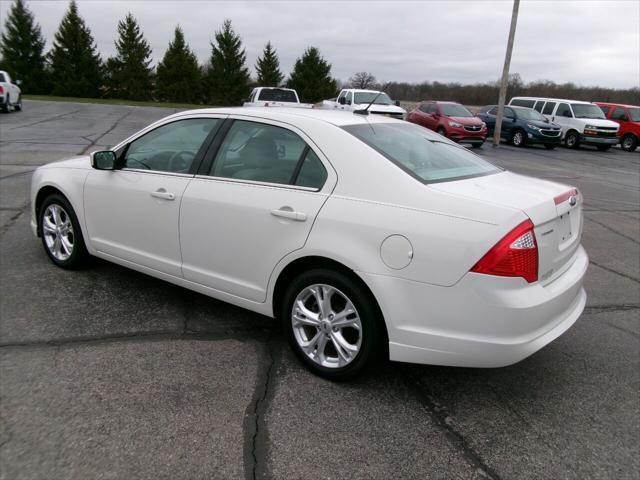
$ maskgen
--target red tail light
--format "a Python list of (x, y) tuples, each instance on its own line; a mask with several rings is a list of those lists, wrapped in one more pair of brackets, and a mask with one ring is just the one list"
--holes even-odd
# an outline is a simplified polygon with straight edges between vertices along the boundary
[(526, 220), (513, 229), (479, 260), (470, 272), (509, 277), (523, 277), (529, 284), (538, 280), (538, 249), (534, 231), (534, 225), (530, 220)]
[(0, 94), (4, 92), (4, 90), (2, 86), (0, 86)]

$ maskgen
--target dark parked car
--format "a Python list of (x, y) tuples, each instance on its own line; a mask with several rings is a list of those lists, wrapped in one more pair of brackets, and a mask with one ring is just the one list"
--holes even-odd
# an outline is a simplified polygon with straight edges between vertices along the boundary
[[(505, 106), (501, 132), (501, 137), (515, 146), (521, 147), (527, 144), (542, 144), (548, 149), (552, 149), (561, 144), (562, 130), (560, 125), (551, 122), (539, 112), (531, 108), (512, 106)], [(486, 123), (489, 137), (494, 132), (498, 107), (494, 104), (481, 108), (478, 114), (479, 118)]]

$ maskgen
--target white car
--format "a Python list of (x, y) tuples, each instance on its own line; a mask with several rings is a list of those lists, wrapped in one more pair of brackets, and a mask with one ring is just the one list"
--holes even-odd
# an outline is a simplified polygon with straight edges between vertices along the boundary
[(0, 70), (0, 109), (5, 113), (9, 113), (12, 108), (17, 111), (22, 111), (22, 103), (21, 90), (19, 86), (21, 80), (16, 80), (16, 83), (13, 82), (8, 72)]
[(374, 90), (350, 89), (342, 89), (335, 100), (325, 100), (321, 103), (320, 108), (327, 109), (345, 110), (350, 112), (364, 109), (374, 102), (369, 108), (369, 113), (384, 115), (399, 119), (405, 119), (407, 114), (406, 110), (401, 107), (399, 101), (393, 102), (386, 93)]
[(32, 182), (32, 230), (39, 236), (50, 259), (61, 267), (75, 267), (93, 255), (282, 321), (292, 347), (306, 365), (326, 377), (339, 378), (354, 374), (381, 353), (396, 361), (471, 367), (500, 367), (522, 360), (565, 332), (582, 313), (587, 298), (582, 285), (589, 259), (581, 245), (583, 197), (575, 188), (504, 171), (441, 136), (416, 125), (381, 116), (319, 110), (247, 108), (242, 107), (181, 112), (158, 121), (109, 150), (43, 166), (35, 171)]
[(562, 127), (562, 135), (565, 145), (569, 148), (577, 148), (582, 144), (594, 146), (601, 151), (606, 151), (619, 142), (618, 133), (620, 124), (606, 119), (601, 109), (595, 104), (588, 102), (553, 98), (525, 97), (513, 97), (508, 105), (532, 108), (543, 114), (546, 118)]
[(259, 106), (270, 107), (310, 108), (312, 108), (312, 104), (300, 103), (296, 90), (287, 88), (273, 87), (255, 87), (252, 91), (246, 102), (242, 103), (244, 107), (255, 107)]

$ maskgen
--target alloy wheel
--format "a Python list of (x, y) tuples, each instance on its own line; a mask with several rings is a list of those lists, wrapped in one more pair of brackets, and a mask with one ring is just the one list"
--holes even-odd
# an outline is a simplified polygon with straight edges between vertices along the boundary
[(523, 136), (522, 132), (518, 131), (513, 136), (512, 142), (514, 146), (521, 146), (523, 142)]
[(341, 368), (352, 362), (358, 354), (362, 345), (362, 323), (359, 315), (352, 301), (343, 293), (334, 287), (324, 284), (315, 284), (307, 287), (298, 294), (293, 304), (291, 315), (291, 320), (295, 339), (302, 352), (316, 364), (328, 368)]
[(629, 135), (630, 136), (625, 137), (622, 143), (622, 148), (625, 150), (631, 150), (632, 147), (634, 143), (634, 139)]
[(70, 216), (62, 206), (54, 203), (49, 205), (44, 212), (42, 219), (42, 229), (46, 245), (50, 253), (56, 260), (64, 262), (73, 254), (75, 237)]

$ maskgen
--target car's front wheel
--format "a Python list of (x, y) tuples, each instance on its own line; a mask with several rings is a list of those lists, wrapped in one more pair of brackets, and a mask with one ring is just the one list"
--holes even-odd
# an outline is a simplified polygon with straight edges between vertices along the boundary
[(280, 315), (282, 319), (284, 330), (294, 351), (306, 366), (316, 373), (334, 380), (339, 380), (354, 376), (373, 361), (380, 349), (382, 334), (380, 313), (366, 288), (347, 276), (337, 271), (322, 269), (314, 269), (299, 275), (290, 285), (283, 299)]
[(580, 139), (579, 140), (579, 135), (576, 131), (572, 131), (567, 133), (565, 139), (565, 143), (566, 147), (571, 148), (578, 148)]
[(621, 142), (621, 146), (623, 150), (630, 152), (632, 152), (636, 150), (638, 142), (638, 138), (632, 134), (628, 134), (623, 137), (623, 138)]
[(51, 260), (58, 266), (71, 269), (76, 268), (84, 264), (89, 256), (85, 246), (81, 230), (75, 213), (66, 198), (59, 194), (52, 194), (45, 199), (39, 210), (39, 228), (45, 251)]
[(523, 131), (521, 130), (516, 130), (513, 134), (511, 138), (511, 144), (517, 147), (521, 147), (524, 146), (525, 142), (525, 135)]

